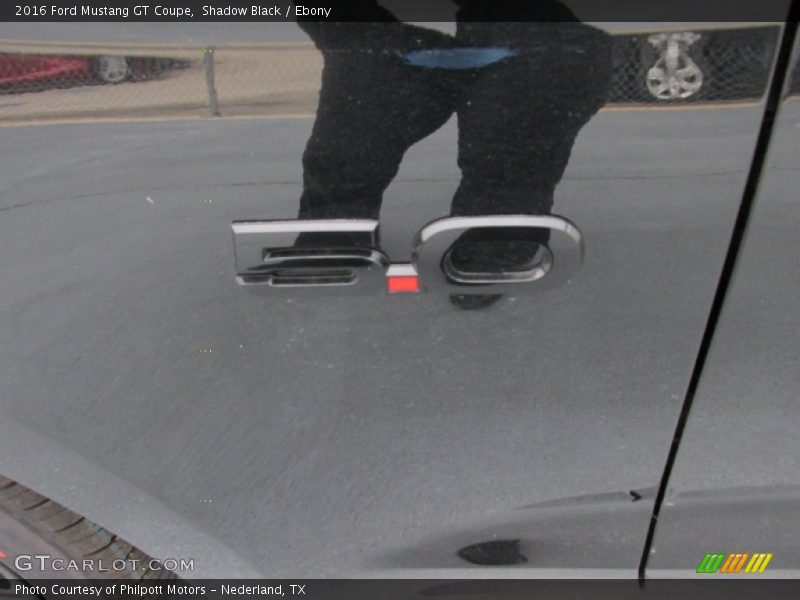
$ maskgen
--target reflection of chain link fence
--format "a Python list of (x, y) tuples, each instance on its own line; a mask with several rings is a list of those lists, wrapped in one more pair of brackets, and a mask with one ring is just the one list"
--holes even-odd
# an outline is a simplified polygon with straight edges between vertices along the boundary
[(748, 28), (683, 32), (655, 35), (625, 35), (616, 37), (614, 51), (614, 76), (609, 103), (650, 103), (668, 101), (728, 101), (758, 99), (765, 91), (779, 31), (778, 27), (752, 27)]
[[(310, 43), (220, 46), (216, 48), (154, 46), (41, 44), (0, 42), (0, 120), (21, 120), (88, 117), (189, 116), (220, 114), (225, 116), (309, 114), (315, 111), (323, 59)], [(657, 105), (679, 103), (754, 100), (760, 98), (765, 90), (779, 32), (777, 25), (730, 29), (702, 30), (657, 34), (628, 34), (615, 36), (613, 84), (608, 103)], [(795, 81), (794, 93), (800, 85)]]
[(42, 53), (42, 45), (31, 44), (28, 52), (18, 44), (0, 44), (0, 118), (21, 120), (92, 117), (200, 116), (209, 114), (214, 98), (222, 115), (248, 115), (304, 113), (314, 112), (323, 60), (311, 44), (285, 44), (227, 47), (214, 49), (154, 47), (143, 50), (140, 46), (110, 45), (94, 48), (68, 45), (54, 46), (49, 54)]

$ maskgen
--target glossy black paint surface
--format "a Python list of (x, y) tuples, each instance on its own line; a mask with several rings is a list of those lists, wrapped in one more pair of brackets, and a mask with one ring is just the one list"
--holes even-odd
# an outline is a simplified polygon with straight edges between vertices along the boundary
[[(796, 99), (790, 96), (797, 84), (797, 52), (795, 48), (756, 197), (736, 267), (687, 424), (669, 486), (667, 504), (659, 520), (651, 562), (653, 575), (691, 567), (692, 560), (713, 548), (728, 552), (773, 553), (768, 570), (796, 577), (800, 550), (797, 543), (798, 475), (794, 466), (800, 453), (797, 432), (797, 324), (798, 284), (795, 256), (799, 243), (796, 195), (800, 166), (798, 159), (800, 113)], [(698, 537), (697, 527), (705, 533)]]
[[(491, 33), (492, 43), (519, 54), (476, 69), (414, 67), (402, 55), (427, 45), (378, 40), (392, 55), (376, 57), (344, 36), (322, 75), (320, 117), (280, 110), (243, 119), (211, 119), (146, 121), (140, 113), (113, 123), (79, 122), (7, 128), (0, 213), (2, 343), (0, 347), (0, 471), (83, 513), (157, 556), (194, 556), (201, 575), (244, 574), (311, 576), (458, 572), (500, 577), (509, 571), (465, 560), (463, 549), (505, 539), (517, 576), (576, 573), (579, 568), (635, 577), (659, 480), (712, 299), (763, 117), (763, 102), (614, 106), (598, 111), (608, 93), (607, 63), (597, 41), (576, 43), (572, 33), (542, 34), (521, 27)], [(230, 224), (236, 220), (379, 216), (381, 249), (396, 262), (410, 259), (415, 232), (431, 220), (453, 214), (556, 213), (571, 219), (585, 235), (585, 263), (569, 284), (535, 295), (508, 294), (479, 310), (464, 310), (446, 294), (331, 296), (250, 294), (236, 283)], [(467, 241), (462, 259), (476, 270), (490, 259), (502, 269), (518, 268), (547, 239), (515, 239), (503, 232)], [(245, 49), (220, 50), (216, 81), (225, 113), (226, 65), (246, 65)], [(308, 45), (280, 51), (307, 61)]]

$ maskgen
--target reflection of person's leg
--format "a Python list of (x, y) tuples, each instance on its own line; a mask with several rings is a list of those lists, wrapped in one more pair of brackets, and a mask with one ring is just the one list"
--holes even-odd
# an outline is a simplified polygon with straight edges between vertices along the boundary
[(299, 218), (378, 218), (383, 193), (395, 175), (406, 149), (444, 124), (454, 110), (454, 93), (448, 79), (439, 72), (407, 66), (397, 54), (412, 49), (452, 45), (452, 38), (439, 33), (397, 23), (301, 23), (323, 53), (324, 67), (317, 117), (303, 157), (304, 187), (299, 213)]
[[(610, 70), (610, 44), (607, 34), (577, 23), (459, 23), (459, 42), (509, 46), (517, 56), (472, 73), (458, 104), (459, 134), (459, 163), (462, 173), (462, 180), (453, 200), (452, 215), (516, 214), (548, 214), (552, 208), (554, 192), (565, 171), (574, 142), (580, 130), (605, 102)], [(529, 232), (483, 230), (464, 237), (458, 254), (463, 264), (472, 263), (471, 268), (499, 270), (521, 268), (536, 255), (540, 243), (548, 241), (546, 233), (532, 237)]]
[[(559, 2), (542, 2), (538, 9), (554, 12), (550, 17), (564, 20), (557, 23), (526, 22), (460, 22), (457, 36), (459, 43), (476, 46), (501, 46), (511, 48), (517, 55), (502, 62), (471, 73), (457, 108), (459, 124), (459, 166), (462, 172), (462, 179), (451, 206), (452, 215), (469, 216), (492, 214), (548, 214), (552, 208), (555, 189), (564, 174), (578, 132), (606, 101), (611, 66), (610, 39), (605, 33), (578, 23), (568, 23), (570, 12), (562, 14)], [(466, 232), (454, 246), (451, 259), (458, 268), (474, 272), (502, 272), (528, 270), (539, 261), (539, 249), (549, 238), (549, 231), (483, 229)], [(482, 308), (498, 300), (499, 296), (452, 296), (453, 303), (462, 308)], [(461, 11), (466, 21), (475, 18), (468, 7)]]
[(473, 73), (458, 106), (459, 132), (459, 163), (463, 177), (452, 206), (453, 213), (460, 215), (499, 213), (544, 214), (550, 212), (555, 188), (563, 175), (577, 134), (605, 101), (610, 69), (610, 45), (607, 35), (585, 25), (558, 23), (486, 23), (468, 25), (474, 38), (476, 26), (499, 29), (497, 43), (511, 45), (517, 56)]

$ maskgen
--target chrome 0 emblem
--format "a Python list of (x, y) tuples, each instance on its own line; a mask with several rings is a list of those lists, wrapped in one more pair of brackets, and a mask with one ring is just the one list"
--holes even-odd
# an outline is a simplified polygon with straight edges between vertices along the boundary
[[(371, 219), (237, 221), (232, 224), (236, 262), (237, 283), (253, 291), (273, 294), (289, 291), (322, 292), (326, 294), (418, 293), (427, 291), (465, 294), (521, 293), (555, 287), (566, 283), (582, 265), (584, 250), (583, 238), (577, 227), (566, 219), (552, 215), (488, 215), (473, 217), (449, 217), (436, 220), (423, 227), (414, 238), (411, 249), (411, 262), (394, 264), (377, 245), (378, 222)], [(453, 249), (462, 237), (477, 233), (486, 237), (507, 235), (535, 237), (546, 242), (538, 243), (538, 252), (520, 269), (467, 269), (452, 258)]]
[(685, 99), (697, 93), (702, 88), (704, 77), (702, 71), (689, 55), (689, 48), (702, 36), (691, 32), (681, 32), (679, 33), (662, 33), (649, 36), (648, 41), (659, 52), (659, 57), (655, 64), (648, 70), (646, 84), (650, 93), (659, 100), (666, 100)]

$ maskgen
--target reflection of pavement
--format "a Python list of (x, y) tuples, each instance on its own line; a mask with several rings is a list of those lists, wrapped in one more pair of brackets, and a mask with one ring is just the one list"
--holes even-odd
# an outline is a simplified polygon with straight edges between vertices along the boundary
[[(13, 94), (13, 103), (0, 105), (0, 120), (25, 121), (114, 117), (122, 118), (172, 116), (200, 116), (209, 114), (209, 94), (203, 62), (203, 49), (152, 48), (144, 53), (134, 47), (116, 46), (27, 45), (2, 43), (0, 52), (24, 49), (28, 52), (59, 54), (91, 53), (95, 55), (108, 54), (138, 55), (147, 54), (193, 61), (191, 67), (162, 73), (159, 78), (146, 81), (132, 81), (115, 85), (95, 85)], [(214, 64), (215, 86), (223, 115), (277, 115), (291, 113), (312, 113), (315, 109), (322, 62), (321, 57), (311, 44), (290, 44), (217, 49)]]

